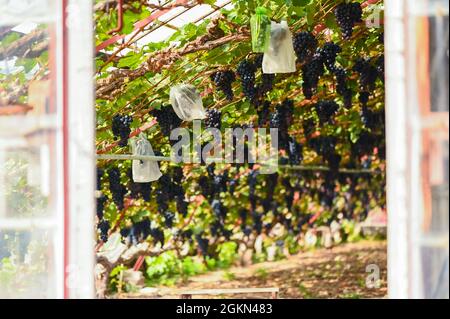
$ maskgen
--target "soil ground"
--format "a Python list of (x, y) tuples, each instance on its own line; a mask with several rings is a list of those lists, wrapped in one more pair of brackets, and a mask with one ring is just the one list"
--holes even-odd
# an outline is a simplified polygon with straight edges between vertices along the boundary
[[(186, 283), (177, 286), (177, 290), (184, 290), (242, 288), (261, 288), (276, 287), (280, 289), (279, 298), (385, 298), (387, 293), (387, 266), (386, 241), (373, 242), (363, 241), (356, 243), (343, 244), (330, 249), (322, 249), (301, 253), (280, 261), (261, 263), (246, 267), (234, 267), (224, 271), (211, 272), (190, 278)], [(376, 265), (379, 270), (379, 288), (367, 288), (366, 281), (370, 269), (369, 265)], [(261, 295), (207, 296), (194, 296), (194, 298), (270, 298), (270, 295), (259, 294)]]

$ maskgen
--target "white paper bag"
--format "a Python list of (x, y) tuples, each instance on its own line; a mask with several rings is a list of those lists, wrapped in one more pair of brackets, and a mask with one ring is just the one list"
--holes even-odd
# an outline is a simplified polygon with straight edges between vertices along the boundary
[(180, 119), (186, 121), (200, 120), (206, 118), (205, 108), (204, 110), (202, 99), (195, 86), (182, 84), (172, 87), (170, 93), (170, 102), (175, 112)]
[(296, 56), (293, 45), (292, 34), (286, 21), (282, 21), (281, 23), (272, 22), (270, 43), (268, 51), (264, 54), (263, 63), (263, 73), (267, 74), (288, 73), (292, 73), (296, 71)]
[[(132, 178), (135, 183), (146, 183), (155, 181), (159, 179), (162, 175), (157, 161), (139, 160), (133, 160), (132, 165)], [(132, 151), (133, 155), (142, 156), (154, 156), (154, 152), (150, 143), (146, 138), (144, 134), (141, 133), (137, 139), (133, 139), (131, 143)]]

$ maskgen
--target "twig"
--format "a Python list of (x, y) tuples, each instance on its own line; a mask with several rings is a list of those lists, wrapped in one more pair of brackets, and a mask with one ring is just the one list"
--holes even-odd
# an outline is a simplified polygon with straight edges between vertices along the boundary
[(23, 56), (26, 52), (26, 51), (30, 49), (35, 42), (40, 41), (47, 37), (47, 32), (43, 29), (38, 29), (24, 36), (10, 44), (8, 47), (0, 49), (0, 57), (19, 56)]

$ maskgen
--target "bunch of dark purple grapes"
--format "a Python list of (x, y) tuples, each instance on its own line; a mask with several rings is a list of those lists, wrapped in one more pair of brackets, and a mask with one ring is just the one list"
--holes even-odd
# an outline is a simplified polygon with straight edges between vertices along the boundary
[(259, 235), (262, 233), (263, 229), (263, 223), (262, 218), (263, 216), (255, 211), (254, 210), (251, 214), (251, 215), (253, 222), (253, 230)]
[(366, 131), (362, 131), (358, 139), (355, 143), (351, 143), (351, 151), (352, 157), (357, 158), (359, 158), (366, 155), (370, 155), (372, 154), (377, 141), (376, 140), (373, 134), (371, 134)]
[(378, 75), (379, 79), (384, 83), (385, 77), (385, 67), (384, 54), (381, 54), (375, 61), (375, 65)]
[(174, 223), (174, 220), (176, 216), (175, 214), (169, 211), (165, 211), (163, 214), (164, 219), (164, 223), (167, 228), (172, 228)]
[(324, 155), (333, 153), (335, 150), (337, 142), (336, 138), (332, 136), (319, 136), (308, 141), (309, 146), (319, 155), (324, 156)]
[(362, 8), (360, 3), (356, 2), (350, 3), (342, 3), (337, 6), (334, 11), (337, 23), (341, 29), (344, 39), (349, 39), (352, 37), (354, 25), (358, 23), (362, 22)]
[(128, 115), (123, 115), (117, 114), (113, 117), (112, 122), (112, 131), (114, 135), (115, 139), (120, 138), (118, 146), (119, 145), (120, 147), (124, 147), (128, 145), (128, 141), (131, 130), (130, 126), (133, 121), (132, 117)]
[(359, 100), (361, 104), (361, 109), (360, 114), (362, 122), (366, 128), (373, 130), (380, 130), (384, 135), (385, 125), (385, 112), (384, 108), (378, 111), (373, 111), (367, 106), (369, 99), (371, 93), (365, 91), (361, 92), (360, 91)]
[(153, 239), (155, 244), (160, 243), (162, 247), (165, 242), (165, 238), (164, 233), (161, 229), (157, 228), (152, 228), (149, 218), (145, 218), (138, 222), (134, 222), (130, 228), (122, 228), (120, 231), (122, 237), (126, 238), (128, 243), (132, 245), (136, 245), (141, 242), (146, 240), (150, 235)]
[(179, 127), (181, 125), (182, 121), (176, 114), (171, 106), (167, 106), (163, 106), (159, 109), (154, 109), (156, 110), (151, 111), (151, 115), (155, 116), (157, 120), (161, 130), (164, 136), (169, 137), (172, 130)]
[(227, 214), (228, 210), (227, 209), (220, 200), (216, 199), (212, 202), (211, 206), (215, 217), (215, 218), (214, 222), (210, 225), (211, 234), (216, 237), (223, 235), (228, 240), (231, 236), (232, 234), (233, 233), (226, 229), (225, 225), (225, 221)]
[(110, 229), (110, 225), (109, 222), (103, 219), (98, 223), (97, 227), (100, 232), (100, 238), (103, 242), (107, 242), (108, 240), (108, 233)]
[(207, 128), (213, 128), (220, 129), (221, 127), (221, 120), (222, 114), (220, 110), (212, 109), (210, 109), (206, 111), (206, 117), (204, 121), (206, 129)]
[(376, 124), (376, 118), (375, 113), (370, 110), (367, 105), (369, 100), (370, 94), (369, 92), (365, 91), (359, 93), (359, 100), (361, 104), (361, 110), (360, 112), (361, 120), (365, 127), (372, 129), (375, 128)]
[(234, 72), (230, 70), (222, 70), (220, 71), (215, 72), (211, 75), (211, 79), (224, 94), (229, 101), (233, 101), (234, 95), (232, 88), (232, 83), (236, 80), (236, 76)]
[[(270, 92), (273, 88), (274, 83), (275, 79), (275, 74), (268, 74), (262, 73), (261, 78), (261, 83), (257, 85), (256, 86), (256, 97), (253, 101), (253, 105), (258, 107), (261, 103), (261, 98), (263, 98), (266, 93)], [(258, 54), (254, 60), (253, 64), (256, 70), (260, 69), (262, 70), (263, 59), (264, 55), (262, 54)]]
[(317, 113), (319, 120), (320, 124), (323, 125), (330, 122), (331, 121), (333, 116), (337, 113), (339, 109), (339, 105), (335, 102), (330, 100), (323, 100), (315, 104), (316, 113)]
[(291, 100), (286, 100), (276, 107), (275, 111), (272, 115), (270, 121), (270, 128), (277, 128), (279, 131), (279, 145), (280, 149), (285, 149), (285, 150), (289, 147), (288, 142), (289, 137), (288, 132), (289, 128), (292, 123), (293, 119), (294, 107), (294, 102)]
[(329, 152), (331, 153), (324, 154), (324, 158), (327, 162), (331, 173), (336, 174), (338, 173), (340, 165), (342, 158), (338, 153), (334, 152)]
[(228, 170), (226, 170), (221, 174), (214, 174), (213, 178), (213, 182), (214, 188), (217, 193), (226, 192), (227, 192), (227, 183), (229, 179)]
[(375, 89), (375, 85), (376, 81), (379, 76), (379, 73), (376, 66), (373, 65), (371, 58), (358, 58), (352, 70), (358, 72), (360, 77), (359, 80), (361, 90), (366, 91), (372, 91)]
[(140, 242), (146, 239), (150, 234), (151, 223), (149, 219), (147, 218), (146, 218), (141, 221), (137, 222), (134, 222), (130, 228), (122, 228), (120, 231), (121, 236), (125, 238), (128, 242), (128, 243), (132, 245), (136, 245)]
[(220, 193), (227, 192), (228, 188), (229, 174), (228, 170), (226, 170), (222, 173), (216, 175), (215, 168), (215, 164), (211, 164), (207, 166), (207, 170), (208, 176), (203, 175), (199, 178), (198, 182), (202, 195), (204, 196), (212, 203), (213, 201)]
[(121, 177), (120, 170), (116, 167), (114, 167), (108, 170), (109, 182), (109, 188), (111, 192), (112, 196), (112, 198), (118, 209), (120, 210), (124, 209), (124, 196), (126, 195), (127, 191), (125, 187), (121, 183)]
[[(275, 79), (275, 74), (262, 74), (261, 77), (261, 84), (258, 85), (256, 89), (257, 89), (257, 94), (258, 98), (259, 98), (263, 97), (266, 93), (270, 92), (273, 88)], [(258, 105), (260, 104), (258, 100), (257, 106)]]
[(308, 138), (314, 133), (317, 131), (316, 123), (315, 122), (312, 118), (308, 118), (308, 119), (303, 120), (302, 125), (304, 134), (306, 138)]
[(334, 74), (336, 78), (337, 83), (336, 90), (337, 93), (342, 96), (344, 102), (344, 106), (348, 109), (352, 107), (352, 100), (353, 94), (352, 90), (348, 87), (347, 82), (348, 79), (346, 70), (340, 67), (335, 67), (333, 71), (332, 71)]
[(294, 199), (294, 188), (293, 188), (289, 177), (285, 177), (282, 181), (282, 184), (286, 192), (284, 198), (286, 206), (290, 211), (292, 207)]
[(197, 241), (198, 248), (201, 254), (205, 257), (209, 256), (208, 255), (209, 242), (205, 237), (204, 239), (203, 234), (196, 234), (195, 237), (196, 243)]
[[(104, 206), (108, 199), (104, 194), (101, 194), (96, 200), (96, 213), (99, 220), (103, 220), (103, 216)], [(104, 174), (104, 170), (99, 168), (97, 168), (97, 177), (96, 188), (98, 192), (102, 189), (101, 180)]]
[(244, 94), (252, 103), (257, 100), (258, 96), (256, 86), (255, 84), (256, 80), (256, 72), (257, 68), (256, 68), (255, 64), (248, 60), (244, 60), (240, 62), (237, 68), (237, 73), (241, 80), (242, 90)]
[(159, 228), (150, 228), (150, 235), (153, 239), (154, 244), (160, 243), (162, 247), (165, 243), (165, 236), (163, 230), (162, 230)]
[(265, 101), (261, 106), (257, 108), (258, 120), (258, 125), (261, 126), (265, 126), (269, 122), (271, 110), (271, 104), (269, 101)]
[(316, 51), (318, 44), (317, 40), (312, 33), (303, 31), (298, 33), (294, 35), (293, 39), (293, 43), (294, 49), (300, 63), (306, 63), (312, 58)]
[[(175, 197), (177, 209), (178, 213), (185, 217), (187, 216), (188, 212), (189, 203), (186, 200), (184, 190), (182, 191), (178, 187), (178, 195), (176, 196)], [(176, 185), (181, 186), (184, 179), (183, 169), (180, 167), (175, 167), (172, 171), (172, 180)]]
[(128, 171), (129, 183), (130, 197), (134, 199), (139, 199), (141, 196), (148, 203), (151, 199), (151, 183), (135, 183), (133, 180), (132, 171), (131, 167)]
[(324, 74), (325, 70), (323, 62), (320, 57), (315, 56), (312, 60), (302, 66), (301, 71), (302, 69), (303, 81), (302, 87), (303, 89), (303, 93), (306, 99), (311, 99), (316, 92), (318, 84), (320, 77)]
[(224, 222), (226, 218), (228, 210), (227, 209), (224, 205), (221, 200), (217, 199), (216, 199), (212, 201), (211, 206), (213, 212), (216, 219), (221, 221)]
[(336, 67), (336, 60), (338, 53), (342, 52), (342, 48), (338, 45), (333, 42), (326, 42), (323, 47), (317, 49), (316, 55), (324, 64), (330, 72), (334, 71)]
[(106, 203), (108, 199), (103, 193), (101, 196), (96, 199), (96, 214), (99, 220), (102, 220), (104, 215), (104, 206)]

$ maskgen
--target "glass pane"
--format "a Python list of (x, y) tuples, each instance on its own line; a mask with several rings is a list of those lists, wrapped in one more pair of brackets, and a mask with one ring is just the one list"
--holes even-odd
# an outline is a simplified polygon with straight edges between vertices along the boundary
[(54, 234), (62, 234), (57, 228), (62, 223), (60, 215), (62, 204), (61, 180), (62, 176), (61, 151), (61, 108), (56, 67), (59, 63), (59, 32), (56, 26), (58, 1), (50, 0), (0, 0), (0, 298), (51, 298), (57, 296), (57, 282), (55, 276), (63, 272), (55, 267), (62, 264), (62, 247), (54, 248), (63, 241)]
[(48, 298), (55, 295), (55, 287), (52, 275), (56, 273), (54, 263), (52, 242), (51, 237), (52, 233), (48, 231), (26, 231), (0, 230), (0, 298), (6, 298), (10, 297), (19, 298)]
[[(448, 92), (449, 78), (448, 74), (449, 56), (448, 46), (449, 40), (448, 11), (448, 2), (434, 0), (428, 5), (427, 1), (414, 2), (427, 7), (426, 11), (414, 11), (418, 15), (415, 19), (417, 34), (417, 64), (418, 110), (412, 110), (421, 126), (412, 126), (421, 137), (421, 149), (419, 169), (419, 174), (422, 185), (419, 186), (422, 196), (420, 227), (421, 232), (418, 237), (420, 243), (422, 286), (422, 294), (424, 298), (449, 298), (449, 249), (448, 245), (449, 227), (449, 193), (448, 154), (449, 150), (448, 115), (449, 92)], [(418, 4), (418, 8), (423, 8)]]
[(45, 143), (44, 145), (22, 149), (12, 149), (5, 151), (3, 160), (0, 164), (0, 170), (3, 171), (3, 185), (1, 189), (1, 195), (3, 198), (3, 204), (1, 218), (19, 218), (42, 217), (47, 217), (53, 214), (55, 210), (55, 205), (54, 200), (55, 193), (50, 191), (51, 184), (50, 181), (51, 175), (49, 171), (51, 158), (50, 149)]

